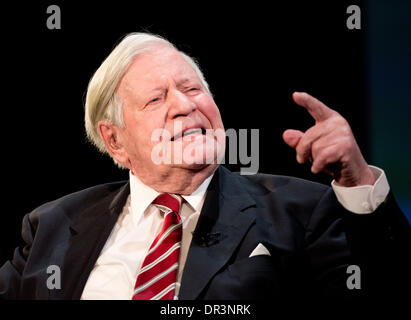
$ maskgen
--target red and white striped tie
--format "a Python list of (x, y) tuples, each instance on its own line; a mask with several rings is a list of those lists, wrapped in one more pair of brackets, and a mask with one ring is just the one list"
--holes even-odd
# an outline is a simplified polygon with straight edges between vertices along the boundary
[(138, 275), (134, 289), (134, 294), (131, 300), (173, 300), (175, 293), (177, 275), (182, 233), (182, 222), (179, 214), (181, 209), (183, 199), (179, 195), (163, 193), (158, 196), (153, 202), (164, 214), (164, 220), (162, 228), (160, 232), (151, 245)]

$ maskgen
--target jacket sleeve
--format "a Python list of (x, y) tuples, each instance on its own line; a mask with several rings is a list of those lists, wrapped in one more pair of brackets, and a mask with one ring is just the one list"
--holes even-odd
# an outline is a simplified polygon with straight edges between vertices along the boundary
[(15, 248), (14, 254), (12, 260), (7, 260), (4, 264), (0, 269), (0, 299), (5, 299), (12, 300), (19, 299), (20, 282), (33, 241), (35, 231), (31, 223), (29, 218), (29, 214), (24, 216), (22, 224), (22, 237), (25, 244), (23, 246)]
[[(411, 228), (405, 216), (399, 208), (391, 192), (387, 198), (373, 213), (361, 215), (352, 213), (344, 209), (338, 202), (332, 190), (328, 190), (316, 206), (306, 227), (306, 250), (309, 257), (312, 275), (317, 289), (321, 295), (351, 297), (359, 296), (364, 297), (390, 297), (399, 293), (411, 285)], [(349, 288), (347, 283), (353, 271), (348, 269), (350, 265), (359, 267), (359, 286)]]

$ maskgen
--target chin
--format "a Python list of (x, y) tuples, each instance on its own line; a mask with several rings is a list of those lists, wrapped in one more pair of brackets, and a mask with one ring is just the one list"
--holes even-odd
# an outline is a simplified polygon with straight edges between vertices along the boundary
[(190, 171), (194, 173), (198, 173), (200, 172), (204, 173), (208, 173), (207, 176), (213, 172), (215, 171), (215, 170), (218, 166), (218, 164), (214, 163), (212, 164), (191, 164), (181, 165), (181, 168), (186, 169), (184, 170)]
[(183, 163), (187, 164), (200, 165), (204, 165), (217, 164), (224, 154), (224, 146), (217, 141), (207, 137), (202, 138), (204, 139), (198, 139), (185, 146), (183, 150), (182, 156)]
[(199, 137), (188, 139), (175, 141), (171, 143), (158, 144), (152, 149), (151, 158), (154, 164), (161, 165), (170, 165), (175, 168), (182, 168), (199, 170), (210, 165), (218, 165), (222, 161), (218, 161), (224, 158), (225, 144), (205, 136), (199, 136)]

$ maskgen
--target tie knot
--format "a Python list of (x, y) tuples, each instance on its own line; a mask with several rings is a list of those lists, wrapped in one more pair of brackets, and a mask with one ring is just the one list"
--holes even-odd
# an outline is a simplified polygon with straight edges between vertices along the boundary
[(182, 203), (183, 203), (183, 198), (179, 195), (166, 193), (162, 193), (151, 203), (155, 205), (162, 211), (166, 213), (171, 212), (171, 211), (178, 215), (179, 215)]

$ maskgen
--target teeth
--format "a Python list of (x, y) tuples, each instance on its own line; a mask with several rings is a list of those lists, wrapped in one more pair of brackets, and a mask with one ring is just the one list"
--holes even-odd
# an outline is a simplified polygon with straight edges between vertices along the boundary
[(202, 131), (202, 129), (200, 128), (195, 128), (197, 129), (186, 130), (188, 131), (184, 132), (183, 136), (185, 136), (196, 133), (201, 133)]
[(198, 133), (205, 134), (205, 129), (199, 128), (195, 128), (193, 129), (192, 129), (185, 131), (182, 135), (180, 134), (177, 135), (172, 138), (171, 137), (171, 141), (174, 141), (182, 137), (184, 137), (193, 134)]

